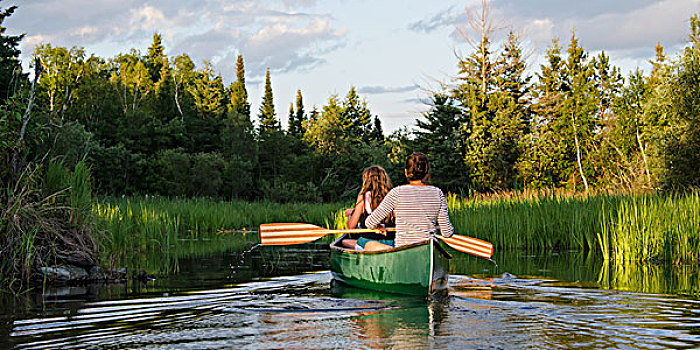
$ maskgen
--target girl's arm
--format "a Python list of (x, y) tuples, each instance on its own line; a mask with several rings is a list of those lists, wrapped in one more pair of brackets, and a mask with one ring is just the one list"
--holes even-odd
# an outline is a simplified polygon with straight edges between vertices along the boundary
[(445, 237), (449, 237), (453, 235), (454, 229), (450, 221), (449, 216), (448, 210), (446, 202), (444, 195), (442, 191), (438, 189), (441, 203), (437, 218), (439, 228), (442, 236)]
[(354, 208), (352, 213), (353, 214), (348, 217), (347, 224), (348, 229), (353, 229), (357, 227), (359, 220), (360, 217), (364, 210), (364, 196), (361, 194), (359, 194)]
[(366, 228), (372, 229), (376, 228), (380, 222), (388, 216), (391, 211), (395, 209), (397, 202), (397, 192), (395, 187), (387, 195), (380, 204), (371, 214), (365, 221)]

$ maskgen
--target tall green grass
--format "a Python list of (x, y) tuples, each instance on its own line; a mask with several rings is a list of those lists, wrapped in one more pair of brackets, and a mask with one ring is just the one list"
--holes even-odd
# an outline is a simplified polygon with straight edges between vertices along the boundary
[(486, 199), (474, 197), (464, 199), (454, 195), (448, 195), (448, 205), (452, 222), (457, 233), (480, 238), (492, 242), (497, 249), (521, 249), (536, 251), (556, 248), (600, 251), (606, 260), (644, 261), (651, 260), (678, 262), (700, 262), (700, 195), (696, 192), (673, 194), (654, 193), (650, 194), (599, 194), (588, 196), (576, 196), (551, 192), (540, 195), (511, 195)]
[[(104, 259), (114, 266), (125, 264), (134, 267), (144, 268), (143, 260), (135, 259), (134, 255), (166, 256), (180, 252), (186, 255), (179, 247), (195, 239), (218, 240), (226, 240), (225, 244), (211, 245), (212, 253), (227, 248), (231, 240), (237, 240), (245, 231), (255, 231), (260, 224), (278, 222), (302, 222), (316, 224), (320, 226), (333, 227), (334, 218), (343, 206), (342, 204), (313, 204), (295, 203), (281, 204), (269, 202), (219, 201), (205, 198), (193, 199), (171, 199), (162, 197), (102, 199), (93, 204), (93, 214), (101, 231)], [(149, 262), (151, 271), (165, 271), (163, 266), (154, 266)], [(251, 242), (246, 239), (246, 244), (252, 246)]]
[(666, 261), (675, 263), (700, 261), (700, 193), (689, 193), (664, 195), (658, 194), (625, 197), (620, 199), (614, 209), (606, 211), (606, 218), (602, 221), (600, 237), (602, 247), (608, 247), (609, 259), (637, 261), (642, 260), (649, 260)]
[(569, 196), (562, 194), (549, 193), (538, 196), (508, 196), (486, 199), (474, 197), (462, 199), (454, 195), (448, 195), (448, 205), (451, 219), (457, 233), (488, 240), (498, 248), (522, 248), (528, 250), (543, 250), (555, 248), (595, 249), (597, 245), (595, 233), (600, 231), (602, 208), (608, 203), (616, 201), (617, 197), (608, 195), (581, 197)]
[[(664, 261), (676, 263), (700, 261), (700, 196), (695, 192), (680, 194), (598, 194), (586, 196), (552, 192), (544, 192), (537, 194), (527, 193), (498, 196), (461, 198), (455, 195), (447, 195), (451, 219), (457, 233), (490, 241), (498, 249), (522, 249), (528, 251), (540, 251), (554, 249), (569, 249), (600, 253), (604, 260), (631, 261)], [(345, 220), (342, 203), (328, 204), (280, 204), (268, 202), (229, 202), (206, 199), (170, 199), (161, 197), (139, 198), (103, 199), (93, 204), (93, 213), (97, 218), (103, 234), (103, 249), (110, 260), (117, 261), (135, 254), (161, 254), (171, 252), (185, 239), (210, 238), (218, 232), (225, 239), (233, 239), (235, 230), (254, 231), (261, 223), (282, 222), (305, 222), (336, 229), (345, 228)]]
[(27, 287), (38, 274), (39, 267), (65, 263), (87, 265), (94, 263), (98, 257), (99, 247), (96, 243), (92, 234), (91, 208), (92, 202), (90, 173), (89, 169), (83, 161), (77, 163), (73, 169), (67, 168), (61, 160), (53, 159), (46, 164), (27, 163), (11, 182), (4, 185), (3, 191), (0, 195), (0, 290), (8, 290), (17, 292)]

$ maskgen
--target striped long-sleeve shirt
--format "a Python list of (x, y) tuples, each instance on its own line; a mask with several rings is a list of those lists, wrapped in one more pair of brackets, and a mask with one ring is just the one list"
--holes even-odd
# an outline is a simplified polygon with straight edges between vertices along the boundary
[(423, 240), (439, 232), (446, 237), (452, 236), (454, 230), (449, 218), (446, 202), (443, 192), (439, 188), (432, 186), (425, 186), (403, 185), (394, 188), (389, 192), (381, 203), (366, 220), (365, 223), (368, 228), (375, 228), (393, 209), (396, 220), (396, 233), (395, 246), (408, 244)]

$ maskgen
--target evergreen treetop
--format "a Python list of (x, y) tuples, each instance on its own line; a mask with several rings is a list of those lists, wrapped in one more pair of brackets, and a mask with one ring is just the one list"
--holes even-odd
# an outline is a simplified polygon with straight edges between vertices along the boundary
[(280, 131), (280, 124), (276, 117), (273, 99), (273, 94), (270, 77), (269, 67), (266, 72), (264, 93), (262, 103), (259, 109), (260, 132)]
[(238, 54), (236, 65), (236, 81), (230, 86), (231, 98), (229, 109), (234, 110), (238, 113), (250, 118), (250, 104), (248, 100), (247, 90), (245, 84), (245, 74), (243, 56)]
[(5, 10), (0, 9), (0, 100), (3, 101), (11, 96), (15, 91), (10, 85), (14, 78), (22, 75), (21, 64), (19, 60), (20, 51), (19, 46), (20, 42), (23, 38), (24, 34), (12, 36), (6, 34), (7, 28), (2, 25), (5, 20), (15, 12), (17, 6), (11, 6)]

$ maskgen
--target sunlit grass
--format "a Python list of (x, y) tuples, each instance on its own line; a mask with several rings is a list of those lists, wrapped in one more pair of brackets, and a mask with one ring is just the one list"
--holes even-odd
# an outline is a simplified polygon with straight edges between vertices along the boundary
[(448, 195), (448, 205), (452, 222), (457, 233), (480, 238), (492, 242), (497, 249), (521, 249), (537, 251), (559, 248), (601, 252), (605, 260), (689, 262), (700, 262), (700, 195), (696, 192), (677, 194), (599, 194), (588, 196), (576, 196), (551, 192), (540, 196), (524, 195), (493, 196), (487, 199), (474, 197), (465, 199), (452, 195)]
[(128, 266), (153, 272), (177, 271), (176, 258), (199, 254), (220, 252), (241, 244), (248, 248), (257, 243), (257, 234), (252, 234), (260, 224), (278, 222), (303, 222), (330, 227), (342, 204), (302, 204), (296, 203), (282, 204), (267, 202), (220, 201), (202, 198), (198, 199), (171, 199), (162, 197), (103, 199), (93, 204), (93, 213), (97, 220), (97, 224), (101, 232), (101, 242), (103, 249), (103, 261), (114, 267)]
[[(631, 261), (663, 261), (675, 263), (700, 261), (700, 198), (698, 193), (674, 194), (615, 194), (573, 195), (561, 192), (524, 192), (503, 195), (460, 197), (448, 194), (448, 204), (451, 219), (457, 233), (490, 241), (497, 249), (516, 249), (528, 251), (540, 251), (556, 249), (571, 249), (601, 254), (604, 260)], [(103, 199), (93, 204), (93, 213), (98, 219), (102, 234), (103, 257), (113, 265), (125, 264), (151, 267), (158, 271), (166, 269), (157, 262), (146, 261), (144, 257), (155, 257), (163, 261), (172, 261), (171, 257), (199, 254), (205, 250), (223, 251), (230, 248), (243, 232), (254, 232), (261, 223), (284, 222), (304, 222), (335, 229), (346, 228), (343, 203), (323, 204), (280, 204), (268, 202), (219, 201), (208, 199), (171, 199), (160, 197), (146, 198)], [(198, 239), (226, 241), (219, 244), (202, 245), (202, 249), (195, 251), (178, 250), (182, 246)], [(244, 240), (244, 245), (253, 246), (256, 242), (254, 233)], [(329, 242), (335, 237), (329, 236), (323, 240)]]
[(619, 201), (615, 212), (606, 213), (608, 217), (608, 221), (601, 231), (602, 240), (607, 241), (606, 245), (610, 247), (611, 259), (636, 261), (641, 260), (651, 260), (666, 261), (675, 263), (700, 261), (700, 193), (694, 193), (662, 195), (658, 194), (626, 197)]

